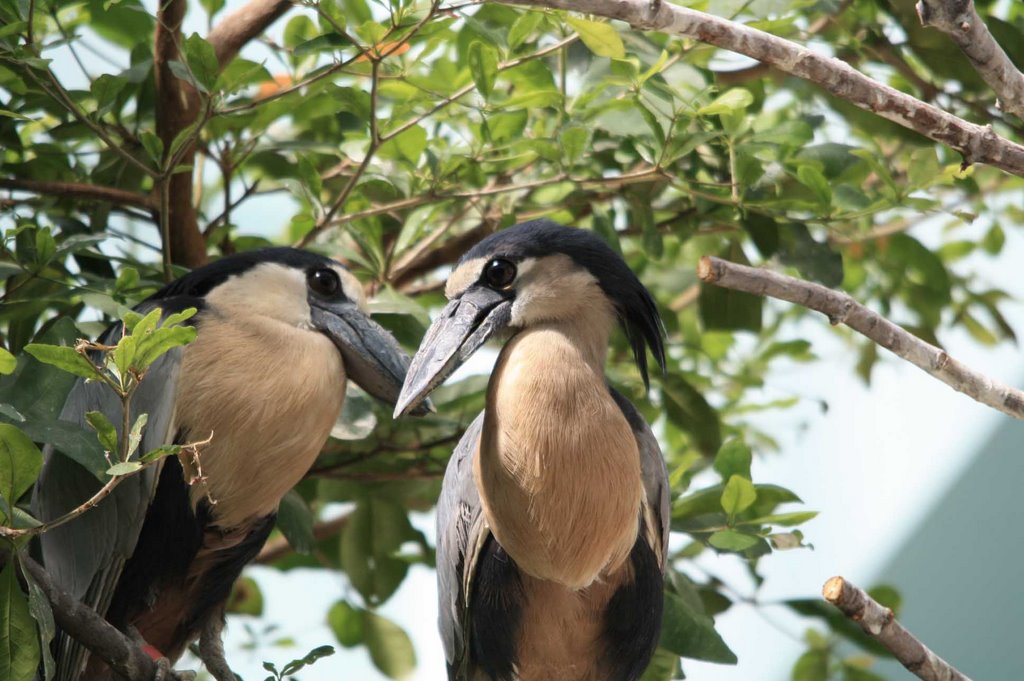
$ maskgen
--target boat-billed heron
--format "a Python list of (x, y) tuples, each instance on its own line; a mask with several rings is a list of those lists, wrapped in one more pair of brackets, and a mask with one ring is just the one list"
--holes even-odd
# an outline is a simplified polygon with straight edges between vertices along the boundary
[(484, 239), (462, 257), (445, 284), (449, 302), (431, 326), (410, 366), (395, 412), (400, 415), (415, 407), (491, 336), (507, 336), (488, 382), (485, 408), (465, 433), (448, 464), (437, 509), (437, 560), (440, 629), (447, 657), (449, 678), (469, 681), (633, 681), (643, 673), (656, 646), (660, 631), (669, 516), (669, 489), (665, 464), (649, 427), (628, 400), (608, 385), (604, 370), (610, 335), (618, 322), (628, 338), (643, 380), (647, 381), (646, 345), (664, 369), (662, 327), (655, 301), (621, 257), (593, 233), (538, 220), (515, 226)]
[[(131, 632), (172, 663), (199, 636), (201, 656), (217, 679), (235, 679), (223, 659), (220, 638), (225, 603), (242, 568), (255, 557), (273, 528), (279, 501), (309, 470), (338, 418), (350, 378), (374, 396), (394, 405), (409, 361), (390, 334), (368, 318), (361, 284), (335, 260), (293, 248), (273, 248), (233, 255), (199, 268), (166, 286), (139, 306), (140, 311), (160, 307), (166, 314), (194, 307), (197, 336), (190, 345), (170, 351), (149, 368), (131, 404), (132, 415), (148, 413), (140, 452), (166, 444), (211, 440), (198, 450), (198, 459), (171, 456), (123, 481), (95, 508), (41, 536), (39, 550), (45, 567), (58, 584), (125, 632)], [(102, 483), (72, 459), (52, 451), (48, 453), (32, 499), (36, 517), (46, 520), (58, 517), (92, 496)], [(122, 423), (120, 399), (101, 382), (78, 382), (68, 397), (61, 418), (85, 424), (84, 413), (99, 409), (118, 425)], [(108, 679), (109, 669), (74, 640), (63, 634), (56, 642), (57, 681)], [(115, 342), (122, 332), (119, 324), (106, 332), (104, 342)]]

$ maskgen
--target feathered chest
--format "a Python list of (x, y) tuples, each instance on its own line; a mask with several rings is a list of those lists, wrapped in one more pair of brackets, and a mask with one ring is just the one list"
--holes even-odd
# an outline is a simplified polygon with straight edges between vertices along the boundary
[(210, 443), (200, 449), (198, 465), (185, 461), (186, 473), (205, 480), (191, 489), (193, 506), (206, 495), (213, 501), (213, 515), (218, 526), (229, 528), (275, 511), (280, 499), (307, 472), (327, 438), (344, 402), (346, 376), (339, 352), (323, 334), (278, 324), (249, 321), (244, 324), (214, 316), (202, 321), (196, 340), (185, 351), (179, 385), (189, 386), (188, 393), (179, 393), (176, 403), (176, 427), (194, 441), (211, 437)]
[(493, 372), (489, 386), (484, 425), (474, 471), (486, 519), (496, 538), (525, 573), (577, 589), (588, 585), (623, 562), (635, 542), (642, 495), (639, 455), (635, 437), (626, 419), (610, 395), (603, 375), (564, 334), (547, 330), (518, 335), (506, 345)]

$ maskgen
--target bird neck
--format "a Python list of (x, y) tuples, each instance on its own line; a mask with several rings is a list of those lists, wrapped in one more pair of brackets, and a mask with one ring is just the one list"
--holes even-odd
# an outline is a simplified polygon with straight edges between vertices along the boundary
[(636, 439), (622, 412), (609, 393), (603, 369), (612, 318), (603, 320), (585, 319), (537, 324), (513, 337), (502, 350), (489, 383), (483, 430), (474, 469), (485, 517), (498, 540), (526, 574), (581, 589), (624, 561), (635, 541), (642, 488)]

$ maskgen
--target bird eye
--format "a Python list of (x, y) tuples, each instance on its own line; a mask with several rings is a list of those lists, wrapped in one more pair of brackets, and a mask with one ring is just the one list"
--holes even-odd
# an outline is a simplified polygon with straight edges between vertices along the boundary
[(517, 269), (514, 263), (508, 260), (499, 258), (490, 261), (485, 267), (483, 271), (483, 278), (486, 284), (495, 289), (504, 289), (510, 286), (513, 282), (517, 274)]
[(310, 288), (318, 294), (329, 297), (337, 294), (341, 289), (341, 284), (339, 276), (334, 270), (327, 268), (312, 270), (307, 277), (307, 281)]

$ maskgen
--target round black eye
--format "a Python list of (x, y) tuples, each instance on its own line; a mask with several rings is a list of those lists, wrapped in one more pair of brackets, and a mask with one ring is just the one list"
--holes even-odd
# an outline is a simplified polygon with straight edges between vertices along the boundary
[(504, 289), (510, 286), (513, 282), (517, 274), (517, 269), (514, 263), (508, 260), (499, 258), (490, 261), (485, 267), (483, 271), (483, 278), (485, 283), (489, 286), (496, 289)]
[(310, 288), (319, 295), (331, 297), (337, 294), (341, 289), (341, 282), (337, 272), (328, 268), (323, 268), (310, 271), (307, 277), (307, 281)]

